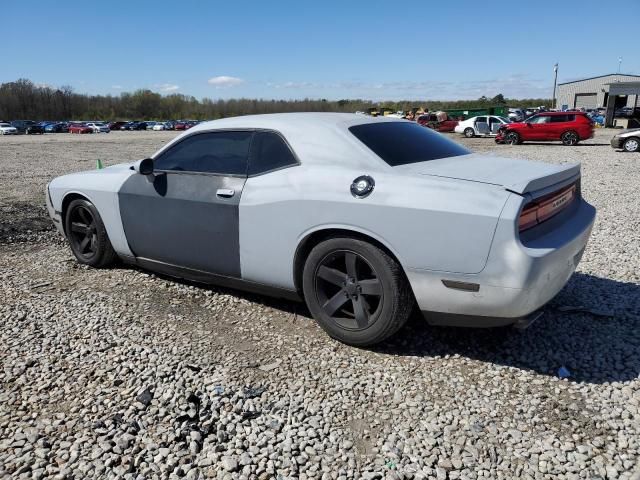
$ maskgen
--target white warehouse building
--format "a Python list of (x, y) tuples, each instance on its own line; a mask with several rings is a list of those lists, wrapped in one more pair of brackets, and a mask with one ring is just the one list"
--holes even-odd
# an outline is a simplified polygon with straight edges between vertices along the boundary
[[(640, 81), (640, 75), (611, 74), (568, 82), (560, 83), (557, 88), (556, 103), (556, 108), (560, 109), (589, 108), (593, 109), (607, 106), (609, 91), (609, 84), (620, 82), (636, 82)], [(624, 98), (619, 98), (616, 103), (615, 108), (625, 107), (636, 107), (638, 95), (628, 95), (624, 104)]]

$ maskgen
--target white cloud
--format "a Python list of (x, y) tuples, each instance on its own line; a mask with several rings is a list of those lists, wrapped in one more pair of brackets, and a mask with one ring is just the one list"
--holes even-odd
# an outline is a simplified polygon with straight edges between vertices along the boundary
[(236, 77), (228, 76), (219, 76), (213, 77), (208, 80), (208, 83), (216, 88), (228, 88), (237, 86), (244, 83), (244, 80)]
[(165, 83), (163, 84), (157, 84), (153, 86), (153, 88), (162, 92), (173, 92), (179, 90), (180, 86), (173, 84)]

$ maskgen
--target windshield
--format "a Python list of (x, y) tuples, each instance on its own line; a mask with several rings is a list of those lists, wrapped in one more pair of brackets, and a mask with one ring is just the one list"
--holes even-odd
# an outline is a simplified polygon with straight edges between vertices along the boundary
[(501, 116), (502, 117), (497, 117), (505, 123), (511, 123), (511, 121), (510, 120), (506, 118)]
[(368, 123), (349, 127), (350, 132), (390, 166), (395, 166), (469, 154), (470, 151), (440, 134), (413, 122), (400, 121), (394, 122)]

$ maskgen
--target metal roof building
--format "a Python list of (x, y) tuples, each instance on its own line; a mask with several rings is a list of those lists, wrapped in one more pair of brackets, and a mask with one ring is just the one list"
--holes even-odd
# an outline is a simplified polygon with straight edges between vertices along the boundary
[[(640, 81), (640, 75), (612, 74), (599, 76), (558, 84), (556, 107), (560, 109), (587, 108), (591, 108), (606, 107), (609, 94), (609, 84), (620, 82), (627, 82)], [(616, 108), (627, 106), (632, 107), (636, 106), (637, 95), (628, 95), (625, 103), (621, 96)]]

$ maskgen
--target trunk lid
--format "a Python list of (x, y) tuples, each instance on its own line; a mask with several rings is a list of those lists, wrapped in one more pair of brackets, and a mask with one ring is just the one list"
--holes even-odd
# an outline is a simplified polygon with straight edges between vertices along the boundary
[(540, 190), (575, 177), (577, 179), (580, 174), (580, 164), (564, 164), (560, 165), (524, 160), (477, 154), (471, 154), (398, 166), (393, 168), (400, 173), (415, 174), (455, 179), (488, 184), (502, 187), (515, 193), (522, 194)]

